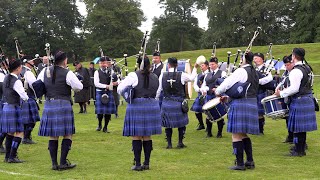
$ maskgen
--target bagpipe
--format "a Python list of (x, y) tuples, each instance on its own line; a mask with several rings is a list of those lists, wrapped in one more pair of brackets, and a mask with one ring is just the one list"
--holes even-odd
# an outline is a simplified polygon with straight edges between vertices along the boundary
[(7, 74), (9, 74), (9, 70), (8, 69), (9, 65), (4, 52), (1, 46), (0, 47), (0, 68), (2, 72), (6, 75)]

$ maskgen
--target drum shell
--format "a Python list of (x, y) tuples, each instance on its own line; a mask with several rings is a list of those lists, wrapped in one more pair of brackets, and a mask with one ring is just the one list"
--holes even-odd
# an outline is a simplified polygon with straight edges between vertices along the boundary
[[(205, 109), (203, 108), (203, 112), (207, 115), (209, 120), (214, 122), (217, 121), (222, 120), (223, 117), (227, 114), (227, 110), (228, 108), (226, 104), (224, 103), (219, 102), (218, 104), (214, 105), (211, 107), (207, 109), (205, 108)], [(205, 105), (202, 107), (207, 107)], [(209, 102), (211, 101), (207, 102), (207, 103), (211, 103)]]
[(273, 96), (269, 96), (261, 100), (261, 102), (264, 107), (266, 116), (270, 117), (274, 119), (283, 118), (288, 115), (288, 111), (289, 112), (288, 106), (285, 102), (284, 98), (277, 98)]

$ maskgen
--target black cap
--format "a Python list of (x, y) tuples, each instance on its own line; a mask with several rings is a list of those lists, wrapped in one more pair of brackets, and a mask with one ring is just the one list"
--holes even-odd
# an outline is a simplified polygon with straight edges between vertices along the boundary
[(59, 51), (55, 54), (54, 59), (55, 63), (58, 63), (63, 61), (67, 58), (67, 54), (66, 53), (62, 51)]
[(109, 57), (108, 56), (105, 56), (101, 57), (99, 61), (102, 62), (107, 61), (111, 61)]
[(261, 53), (257, 53), (253, 54), (253, 56), (257, 56), (263, 59), (261, 60), (264, 60), (264, 55)]
[(177, 65), (178, 62), (176, 58), (175, 57), (172, 57), (168, 58), (168, 63), (171, 65)]
[(153, 56), (160, 56), (160, 52), (156, 51), (153, 53)]
[(26, 55), (21, 58), (21, 59), (23, 63), (26, 63), (28, 61), (33, 60), (33, 57), (28, 55)]
[(286, 63), (291, 63), (292, 59), (292, 54), (288, 56), (284, 56), (283, 58), (283, 62)]
[(74, 61), (73, 64), (73, 66), (76, 66), (81, 63), (78, 61)]
[(218, 63), (218, 58), (216, 57), (211, 57), (209, 61), (209, 62), (213, 62)]
[(91, 62), (89, 63), (94, 65), (94, 62)]
[(294, 55), (301, 57), (301, 60), (304, 60), (305, 52), (306, 51), (302, 48), (294, 48), (292, 52)]
[(10, 61), (9, 62), (9, 67), (8, 68), (11, 73), (13, 71), (22, 65), (22, 63), (20, 59), (14, 59)]

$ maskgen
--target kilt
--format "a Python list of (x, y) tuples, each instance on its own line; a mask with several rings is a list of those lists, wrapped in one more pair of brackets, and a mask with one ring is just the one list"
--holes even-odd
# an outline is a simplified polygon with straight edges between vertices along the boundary
[[(116, 112), (116, 107), (114, 98), (113, 93), (112, 91), (96, 91), (96, 95), (95, 110), (95, 114), (115, 114)], [(102, 104), (101, 101), (101, 96), (106, 92), (109, 97), (109, 103), (106, 105)]]
[(201, 94), (199, 92), (198, 95), (195, 100), (190, 110), (195, 112), (198, 113), (202, 113), (203, 112), (202, 108), (204, 104), (202, 103), (200, 103), (200, 99), (199, 98)]
[(57, 99), (55, 100), (46, 100), (45, 103), (43, 112), (40, 124), (38, 136), (62, 136), (75, 134), (74, 116), (73, 111), (70, 100), (65, 100)]
[(164, 98), (163, 91), (161, 91), (159, 98), (159, 105), (161, 109), (163, 98)]
[(182, 107), (181, 103), (184, 99), (180, 97), (170, 97), (170, 99), (166, 98), (164, 98), (162, 103), (161, 110), (162, 126), (168, 128), (177, 128), (186, 126), (189, 123), (188, 114), (182, 112)]
[(288, 128), (289, 131), (297, 133), (300, 132), (305, 132), (317, 130), (317, 126), (315, 109), (314, 104), (312, 97), (312, 95), (305, 95), (303, 96), (291, 98), (291, 102), (289, 107)]
[(162, 131), (161, 126), (161, 120), (159, 103), (157, 100), (149, 98), (135, 98), (132, 103), (127, 105), (126, 113), (124, 121), (123, 134), (123, 136), (150, 136), (156, 134), (161, 134)]
[(21, 111), (22, 117), (21, 116), (23, 125), (24, 124), (35, 123), (38, 121), (40, 121), (40, 115), (39, 117), (38, 107), (36, 102), (35, 99), (31, 98), (29, 98), (27, 102), (22, 101), (22, 113)]
[(24, 130), (24, 126), (22, 122), (21, 115), (21, 107), (16, 105), (10, 104), (4, 104), (3, 107), (2, 111), (2, 115), (0, 123), (0, 133), (6, 133), (23, 132)]
[(3, 102), (0, 98), (0, 120), (1, 122), (2, 112), (3, 106)]
[(267, 92), (262, 92), (264, 93), (257, 94), (257, 98), (258, 112), (259, 116), (261, 116), (265, 115), (265, 112), (264, 107), (261, 102), (261, 100), (267, 96)]
[(228, 121), (227, 132), (234, 133), (242, 133), (255, 134), (259, 134), (259, 126), (257, 102), (257, 98), (243, 98), (239, 99), (233, 99), (230, 103), (230, 107), (228, 113)]

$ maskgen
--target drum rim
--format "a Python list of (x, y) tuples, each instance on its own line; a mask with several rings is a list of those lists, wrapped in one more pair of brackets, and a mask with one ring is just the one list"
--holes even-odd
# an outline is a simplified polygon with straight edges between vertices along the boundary
[(261, 103), (265, 103), (269, 101), (280, 99), (285, 99), (283, 97), (279, 97), (275, 95), (272, 95), (268, 96), (262, 99), (261, 102)]
[(220, 98), (221, 97), (217, 97), (215, 98), (210, 100), (203, 105), (202, 109), (205, 110), (209, 110), (209, 108), (205, 108), (205, 106), (211, 102), (214, 102), (218, 100), (216, 99), (219, 99), (218, 103), (214, 104), (211, 106), (210, 105), (210, 109), (215, 107), (216, 106), (221, 103)]

